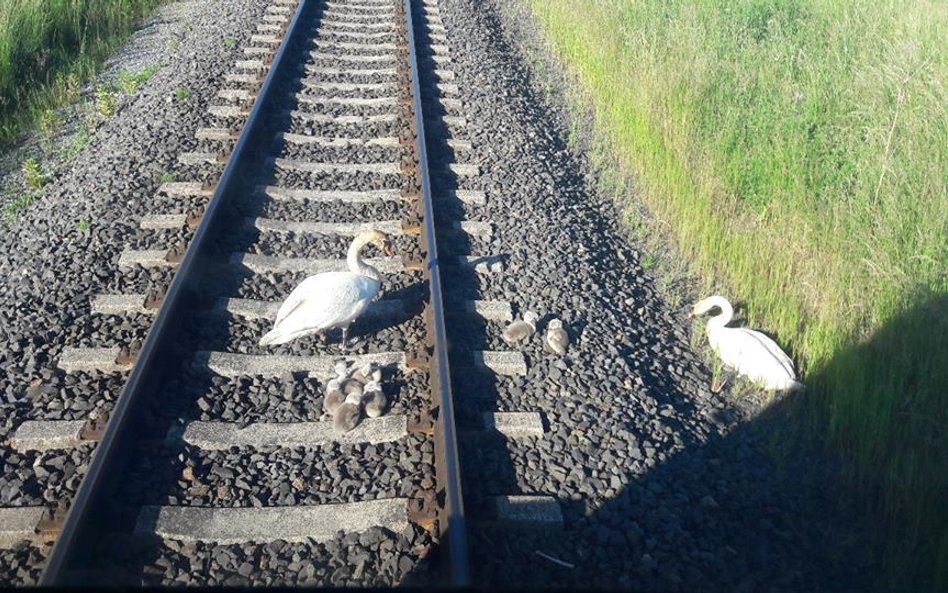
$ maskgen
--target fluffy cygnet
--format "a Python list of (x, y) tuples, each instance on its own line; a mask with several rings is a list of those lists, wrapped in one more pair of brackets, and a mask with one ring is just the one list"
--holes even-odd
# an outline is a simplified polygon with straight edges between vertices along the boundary
[(363, 384), (366, 384), (373, 381), (377, 382), (381, 382), (382, 378), (382, 371), (378, 366), (371, 362), (366, 364), (354, 373), (353, 373), (352, 378)]
[(345, 400), (345, 396), (341, 388), (340, 380), (334, 379), (328, 382), (323, 403), (324, 412), (332, 416)]
[(565, 355), (569, 344), (569, 339), (568, 335), (563, 327), (563, 322), (558, 319), (552, 319), (548, 325), (545, 337), (545, 343), (549, 350), (561, 356)]
[(336, 411), (333, 417), (333, 428), (338, 433), (347, 433), (356, 427), (359, 423), (361, 419), (361, 393), (358, 394), (354, 393), (346, 397), (345, 401)]
[(371, 418), (378, 418), (384, 414), (387, 404), (387, 399), (379, 383), (375, 381), (371, 381), (365, 385), (363, 396), (362, 400), (364, 404), (367, 416)]
[(517, 320), (508, 325), (502, 335), (505, 342), (509, 344), (517, 343), (525, 340), (531, 337), (536, 331), (536, 323), (538, 319), (538, 315), (531, 311), (527, 311), (524, 315), (523, 320)]

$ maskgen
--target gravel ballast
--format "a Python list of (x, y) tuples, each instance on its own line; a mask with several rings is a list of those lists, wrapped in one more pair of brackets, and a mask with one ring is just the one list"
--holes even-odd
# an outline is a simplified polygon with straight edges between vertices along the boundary
[[(236, 297), (279, 305), (317, 262), (343, 262), (351, 237), (317, 233), (285, 234), (275, 230), (247, 228), (247, 218), (255, 218), (277, 199), (254, 189), (270, 185), (294, 191), (322, 190), (368, 192), (389, 189), (396, 197), (411, 187), (411, 178), (398, 169), (405, 149), (396, 143), (367, 155), (358, 147), (324, 154), (312, 149), (300, 162), (337, 163), (342, 172), (306, 171), (273, 157), (287, 154), (279, 142), (254, 144), (234, 192), (224, 192), (227, 223), (218, 225), (200, 258), (215, 268), (199, 287), (209, 306), (177, 312), (181, 329), (169, 347), (177, 373), (166, 374), (156, 396), (142, 406), (139, 437), (145, 440), (135, 449), (119, 490), (123, 505), (110, 518), (116, 532), (127, 532), (138, 515), (137, 532), (154, 535), (140, 546), (105, 548), (91, 568), (97, 580), (128, 584), (241, 584), (254, 583), (367, 584), (411, 582), (427, 571), (424, 560), (434, 547), (430, 535), (411, 525), (400, 533), (365, 531), (365, 519), (353, 510), (329, 521), (292, 525), (294, 539), (311, 527), (308, 543), (283, 562), (260, 557), (260, 546), (277, 551), (265, 519), (289, 512), (279, 507), (310, 507), (311, 517), (334, 517), (331, 505), (355, 505), (359, 508), (405, 506), (434, 488), (433, 447), (430, 435), (406, 435), (405, 428), (429, 407), (426, 374), (388, 368), (382, 372), (387, 416), (401, 415), (400, 435), (378, 444), (343, 442), (279, 445), (280, 428), (269, 428), (272, 439), (266, 445), (242, 446), (206, 441), (208, 451), (166, 435), (196, 419), (229, 423), (224, 432), (248, 427), (252, 423), (309, 421), (322, 423), (317, 433), (332, 434), (332, 419), (321, 415), (326, 377), (276, 371), (275, 367), (290, 369), (313, 356), (323, 361), (366, 353), (401, 352), (423, 339), (425, 331), (419, 314), (425, 293), (422, 276), (393, 259), (382, 283), (386, 296), (408, 302), (398, 319), (361, 320), (352, 330), (359, 342), (344, 352), (336, 336), (299, 338), (286, 345), (261, 347), (258, 340), (273, 324), (272, 319), (250, 319), (213, 309), (209, 304)], [(301, 116), (262, 118), (261, 138), (276, 137), (281, 133), (334, 135), (344, 131), (351, 138), (395, 135), (407, 126), (406, 113), (393, 105), (385, 108), (393, 121), (383, 125), (321, 123), (324, 117), (359, 116), (370, 109), (330, 105), (326, 110), (306, 106)], [(167, 249), (190, 238), (190, 229), (136, 230), (130, 243), (136, 250), (160, 255), (124, 270), (139, 293), (154, 290), (152, 266), (168, 268), (162, 256)], [(142, 523), (142, 516), (201, 516), (205, 527), (220, 523), (230, 509), (240, 508), (239, 515), (247, 518), (266, 506), (248, 531), (254, 541), (238, 544), (231, 534), (221, 541), (213, 528), (188, 534), (193, 522), (172, 518), (171, 524)], [(289, 112), (302, 68), (293, 68), (294, 61), (308, 59), (303, 43), (288, 47), (289, 68), (277, 74), (267, 108), (277, 114)], [(340, 222), (337, 202), (314, 200), (295, 208), (308, 221)], [(212, 180), (220, 166), (203, 158), (179, 167), (180, 181)], [(367, 159), (396, 164), (390, 172), (348, 171), (347, 166)], [(416, 238), (399, 234), (392, 241), (399, 255), (418, 255)], [(309, 32), (321, 24), (316, 2), (303, 9), (301, 29)], [(365, 204), (358, 222), (374, 222), (389, 203)], [(114, 343), (147, 329), (140, 317), (106, 342)], [(398, 200), (383, 219), (400, 222), (411, 206)], [(332, 75), (328, 80), (375, 82), (395, 77)], [(226, 110), (216, 110), (208, 125), (220, 126), (233, 121)], [(303, 124), (307, 114), (318, 115), (316, 125)], [(194, 515), (175, 507), (203, 507)], [(365, 250), (369, 259), (381, 256), (374, 248)], [(225, 558), (232, 555), (242, 560), (232, 567)], [(224, 366), (210, 364), (211, 359), (232, 361)], [(174, 542), (176, 536), (205, 545)], [(298, 220), (275, 217), (278, 225)], [(203, 366), (225, 375), (215, 378)], [(299, 554), (305, 552), (306, 564), (299, 565)]]
[[(541, 85), (563, 97), (562, 80), (546, 81), (527, 65), (542, 55), (537, 32), (523, 12), (497, 2), (443, 0), (439, 3), (468, 126), (455, 136), (473, 142), (473, 151), (449, 158), (479, 166), (481, 174), (472, 178), (434, 177), (434, 190), (476, 189), (488, 192), (485, 207), (454, 204), (443, 220), (459, 216), (495, 223), (496, 231), (489, 253), (503, 256), (505, 269), (502, 275), (478, 276), (457, 268), (446, 273), (454, 297), (511, 300), (516, 317), (531, 309), (540, 315), (537, 334), (521, 348), (529, 363), (526, 377), (454, 374), (460, 417), (472, 422), (485, 411), (541, 411), (549, 428), (544, 437), (469, 439), (462, 442), (462, 464), (471, 521), (489, 517), (491, 496), (517, 494), (552, 495), (559, 500), (565, 520), (562, 530), (513, 530), (502, 524), (485, 524), (472, 528), (473, 580), (482, 586), (597, 587), (694, 591), (848, 589), (871, 580), (872, 555), (866, 534), (852, 511), (839, 511), (830, 492), (838, 470), (830, 462), (794, 446), (779, 469), (768, 452), (767, 433), (780, 424), (782, 403), (765, 410), (725, 393), (710, 393), (711, 371), (692, 346), (686, 307), (672, 307), (645, 266), (645, 249), (625, 228), (621, 211), (599, 190), (587, 156), (567, 147), (571, 123), (560, 106), (544, 101)], [(470, 321), (449, 326), (457, 361), (468, 348), (502, 348), (502, 323)], [(564, 358), (543, 352), (542, 336), (553, 317), (562, 319), (573, 344)], [(444, 239), (442, 257), (472, 253), (480, 245)], [(444, 146), (441, 126), (431, 126), (428, 146)]]
[[(604, 587), (683, 591), (848, 590), (870, 582), (874, 571), (868, 536), (852, 515), (837, 510), (831, 493), (837, 468), (805, 449), (793, 448), (779, 467), (767, 452), (769, 430), (781, 422), (781, 403), (765, 410), (709, 390), (711, 371), (692, 345), (685, 308), (671, 306), (645, 265), (645, 248), (624, 228), (622, 212), (598, 188), (588, 156), (567, 147), (570, 123), (561, 107), (544, 102), (530, 67), (539, 38), (524, 14), (493, 0), (440, 0), (462, 105), (463, 127), (437, 125), (442, 109), (430, 111), (429, 147), (440, 222), (479, 221), (494, 225), (490, 240), (439, 232), (444, 263), (467, 255), (500, 257), (504, 272), (490, 275), (446, 263), (447, 302), (483, 299), (509, 301), (517, 318), (530, 309), (540, 315), (539, 330), (524, 346), (510, 347), (499, 338), (505, 323), (464, 318), (449, 322), (457, 417), (465, 427), (479, 426), (485, 412), (540, 412), (545, 432), (540, 436), (469, 435), (462, 438), (461, 459), (470, 518), (474, 583), (479, 586)], [(0, 407), (5, 417), (0, 436), (7, 439), (24, 420), (83, 420), (109, 413), (124, 383), (124, 374), (64, 373), (55, 366), (64, 347), (122, 345), (145, 338), (150, 317), (92, 314), (89, 303), (96, 294), (148, 292), (171, 282), (171, 269), (117, 268), (124, 249), (159, 249), (187, 240), (192, 230), (140, 230), (142, 215), (191, 211), (207, 199), (159, 194), (161, 182), (214, 179), (217, 165), (182, 165), (177, 155), (218, 146), (195, 137), (196, 128), (222, 125), (229, 120), (207, 114), (207, 106), (227, 104), (216, 92), (241, 85), (225, 82), (265, 7), (265, 0), (186, 2), (191, 15), (157, 74), (104, 123), (72, 164), (56, 169), (45, 196), (0, 236), (0, 339), (9, 346), (0, 353)], [(210, 451), (166, 443), (136, 453), (149, 461), (130, 474), (124, 497), (130, 504), (240, 506), (337, 503), (416, 495), (431, 489), (431, 437), (414, 435), (393, 443)], [(116, 584), (263, 585), (358, 585), (425, 584), (434, 540), (416, 524), (402, 531), (339, 532), (330, 543), (252, 542), (237, 544), (105, 541), (101, 557)], [(199, 349), (261, 354), (257, 342), (269, 321), (199, 317), (187, 320), (179, 377), (164, 384), (151, 407), (150, 445), (177, 421), (320, 422), (324, 385), (300, 376), (215, 378), (186, 361)], [(0, 504), (35, 505), (70, 499), (94, 449), (91, 443), (73, 450), (23, 454), (0, 446)], [(397, 220), (406, 210), (401, 201), (352, 204), (276, 201), (249, 191), (234, 203), (242, 215), (301, 221)], [(219, 242), (220, 258), (237, 251), (286, 257), (340, 257), (348, 239), (324, 235), (291, 236), (239, 231)], [(373, 172), (330, 176), (264, 167), (253, 183), (312, 189), (401, 189), (400, 178)], [(522, 494), (555, 497), (562, 511), (563, 524), (519, 530), (490, 521), (494, 497)], [(279, 302), (302, 277), (301, 273), (245, 272), (213, 283), (213, 295)], [(396, 324), (353, 326), (362, 337), (354, 353), (400, 350), (420, 340), (423, 330), (413, 309)], [(392, 413), (415, 415), (428, 404), (426, 374), (387, 371), (384, 385)], [(26, 544), (0, 551), (0, 584), (33, 584), (50, 549)], [(269, 151), (274, 156), (330, 162), (397, 162), (398, 150), (306, 147)], [(296, 115), (278, 120), (294, 133), (363, 137), (397, 135), (398, 125), (351, 126), (313, 121)], [(524, 376), (496, 376), (470, 367), (475, 350), (523, 351), (528, 367)], [(304, 356), (338, 353), (338, 336), (311, 337), (265, 351)], [(386, 298), (418, 299), (421, 274), (405, 271), (386, 277)], [(543, 351), (542, 336), (553, 317), (562, 320), (572, 342), (565, 358)], [(487, 192), (486, 205), (464, 204), (449, 197), (455, 189)], [(447, 171), (451, 162), (477, 166), (476, 174), (455, 176)], [(447, 137), (472, 141), (473, 149), (456, 152), (446, 148)], [(367, 75), (324, 79), (375, 83), (395, 77)], [(374, 109), (328, 107), (321, 113), (370, 114)], [(415, 240), (399, 236), (397, 254), (418, 251)], [(421, 81), (434, 82), (430, 60)]]
[[(114, 317), (93, 314), (89, 306), (93, 296), (119, 291), (143, 292), (171, 281), (168, 271), (139, 271), (139, 281), (129, 277), (116, 266), (121, 252), (135, 243), (140, 216), (163, 211), (157, 190), (163, 177), (185, 175), (176, 155), (196, 148), (195, 129), (207, 125), (206, 106), (212, 103), (228, 72), (267, 4), (264, 0), (212, 0), (208, 2), (178, 2), (162, 8), (115, 56), (101, 81), (113, 81), (121, 71), (136, 73), (148, 67), (159, 67), (153, 77), (133, 94), (121, 96), (116, 114), (106, 119), (80, 108), (67, 109), (64, 136), (56, 141), (64, 150), (89, 115), (99, 119), (88, 143), (71, 161), (44, 162), (44, 169), (51, 174), (41, 199), (0, 232), (0, 342), (7, 344), (0, 354), (0, 407), (5, 418), (3, 432), (10, 436), (26, 420), (91, 419), (110, 411), (123, 385), (124, 375), (64, 374), (56, 365), (64, 346), (104, 346), (127, 339), (141, 339), (148, 320), (134, 319), (117, 328)], [(44, 504), (51, 507), (70, 500), (94, 450), (91, 444), (71, 450), (24, 454), (0, 447), (0, 464), (4, 466), (3, 505)], [(25, 545), (0, 552), (0, 583), (18, 585), (35, 583), (48, 549)], [(176, 100), (174, 91), (187, 88), (188, 97)], [(18, 187), (13, 175), (8, 186)], [(94, 100), (92, 87), (85, 94)]]

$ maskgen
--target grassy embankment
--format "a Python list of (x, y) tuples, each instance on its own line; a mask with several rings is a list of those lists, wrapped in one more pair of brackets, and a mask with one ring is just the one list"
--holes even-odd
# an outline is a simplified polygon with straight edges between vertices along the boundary
[(595, 114), (597, 139), (627, 172), (634, 172), (647, 205), (667, 226), (665, 231), (709, 284), (723, 284), (748, 305), (749, 323), (772, 331), (792, 352), (810, 388), (805, 395), (811, 427), (831, 436), (829, 442), (850, 460), (855, 484), (885, 507), (893, 526), (890, 587), (948, 589), (948, 258), (948, 5), (939, 1), (799, 0), (642, 0), (636, 1), (528, 0), (539, 24), (582, 88)]
[(98, 66), (133, 29), (136, 23), (157, 4), (160, 0), (0, 0), (0, 144), (12, 140), (48, 113), (49, 109), (77, 100), (82, 85)]

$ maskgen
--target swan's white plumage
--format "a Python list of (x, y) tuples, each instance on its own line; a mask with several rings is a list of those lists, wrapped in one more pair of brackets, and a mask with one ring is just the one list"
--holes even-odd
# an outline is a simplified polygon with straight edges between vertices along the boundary
[(329, 272), (309, 277), (294, 289), (278, 311), (274, 328), (261, 339), (261, 345), (282, 344), (296, 338), (329, 329), (347, 326), (360, 316), (380, 290), (380, 281), (350, 272)]
[(772, 339), (760, 332), (745, 328), (730, 328), (725, 326), (733, 317), (733, 308), (725, 298), (718, 296), (712, 296), (697, 303), (692, 310), (692, 315), (700, 315), (715, 307), (719, 307), (723, 311), (709, 321), (706, 330), (711, 347), (726, 365), (746, 377), (770, 390), (794, 390), (804, 387), (797, 379), (791, 359)]
[(261, 338), (260, 346), (282, 344), (303, 336), (335, 328), (346, 328), (361, 315), (379, 293), (381, 285), (380, 276), (376, 270), (361, 260), (360, 251), (365, 244), (371, 242), (387, 246), (386, 238), (383, 234), (371, 231), (356, 238), (349, 250), (348, 261), (350, 271), (329, 272), (313, 275), (302, 281), (290, 294), (278, 310), (273, 329)]

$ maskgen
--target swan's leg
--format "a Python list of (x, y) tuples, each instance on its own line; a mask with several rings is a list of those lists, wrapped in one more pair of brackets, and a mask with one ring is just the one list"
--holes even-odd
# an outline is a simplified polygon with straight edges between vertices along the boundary
[(347, 352), (348, 349), (348, 326), (344, 326), (340, 329), (342, 329), (342, 349)]

